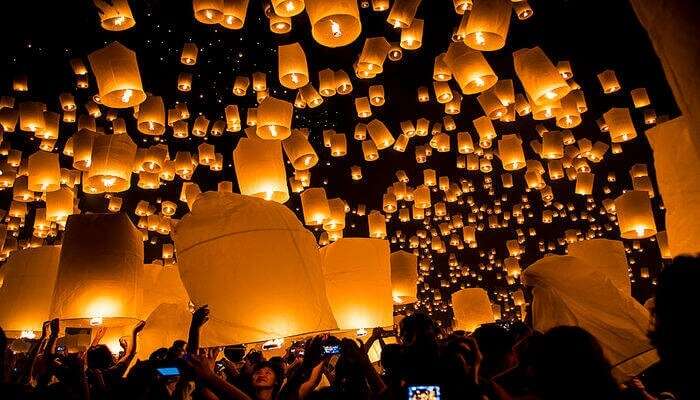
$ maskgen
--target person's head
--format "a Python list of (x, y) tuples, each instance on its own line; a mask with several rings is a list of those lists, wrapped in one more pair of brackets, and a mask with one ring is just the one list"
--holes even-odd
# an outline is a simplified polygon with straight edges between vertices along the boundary
[(187, 342), (183, 340), (176, 340), (168, 350), (168, 359), (173, 360), (182, 358), (185, 354), (185, 351)]
[(283, 375), (279, 365), (266, 361), (262, 361), (253, 366), (251, 378), (251, 385), (255, 391), (271, 390), (275, 392), (279, 389), (282, 381)]
[(403, 345), (410, 346), (417, 346), (434, 344), (436, 340), (438, 332), (438, 328), (432, 319), (423, 313), (417, 313), (408, 316), (402, 319), (399, 326), (400, 332), (400, 338)]
[(149, 359), (151, 361), (159, 361), (167, 359), (168, 354), (169, 350), (168, 349), (163, 347), (156, 350), (150, 354)]
[(604, 355), (602, 348), (596, 339), (584, 329), (574, 326), (558, 326), (547, 331), (542, 337), (538, 354), (534, 363), (535, 384), (539, 393), (544, 400), (565, 398), (572, 399), (598, 399), (603, 400), (616, 398), (619, 394), (619, 390), (611, 372), (611, 365)]
[(100, 344), (95, 346), (90, 347), (87, 352), (87, 364), (88, 368), (93, 369), (105, 369), (109, 368), (114, 365), (115, 361), (113, 354), (107, 346), (103, 344)]
[(677, 379), (678, 390), (685, 392), (695, 387), (694, 381), (694, 369), (686, 366), (696, 364), (700, 356), (700, 352), (696, 343), (697, 331), (689, 328), (688, 316), (693, 314), (695, 310), (694, 303), (689, 300), (689, 295), (693, 293), (700, 277), (700, 257), (679, 256), (661, 272), (658, 278), (653, 309), (653, 327), (649, 335), (652, 342), (656, 347), (663, 366), (668, 369), (669, 375)]
[(490, 379), (497, 374), (506, 370), (515, 364), (515, 358), (513, 350), (514, 340), (514, 336), (506, 329), (496, 324), (484, 324), (474, 331), (473, 336), (476, 340), (483, 358), (480, 371), (482, 376), (486, 379)]

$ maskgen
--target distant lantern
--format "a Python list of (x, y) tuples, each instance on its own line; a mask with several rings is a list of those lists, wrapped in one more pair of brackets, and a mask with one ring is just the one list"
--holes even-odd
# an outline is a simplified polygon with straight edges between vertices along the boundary
[(241, 29), (245, 22), (249, 0), (224, 0), (223, 11), (223, 18), (220, 24), (227, 29)]
[(647, 238), (656, 234), (656, 227), (649, 197), (647, 191), (635, 191), (633, 190), (623, 194), (615, 200), (615, 207), (622, 239), (636, 239)]
[(61, 179), (59, 160), (58, 154), (43, 151), (39, 151), (29, 156), (28, 165), (28, 170), (29, 174), (28, 181), (28, 187), (30, 191), (39, 192), (52, 192), (60, 189)]
[(594, 174), (589, 172), (578, 172), (576, 178), (575, 193), (581, 195), (591, 195), (593, 190), (594, 182)]
[(353, 87), (349, 77), (347, 73), (343, 70), (339, 70), (334, 72), (334, 76), (337, 94), (344, 95), (348, 94), (352, 91)]
[(260, 138), (268, 140), (283, 140), (290, 136), (291, 132), (292, 117), (293, 111), (293, 105), (286, 101), (277, 99), (271, 96), (263, 101), (258, 108), (257, 117), (256, 133)]
[(272, 5), (276, 14), (286, 17), (292, 17), (299, 14), (304, 11), (305, 5), (305, 0), (272, 0)]
[(370, 103), (368, 97), (359, 97), (354, 100), (356, 112), (359, 118), (369, 118), (372, 114)]
[(165, 109), (162, 97), (158, 96), (148, 96), (144, 102), (139, 105), (139, 111), (137, 121), (137, 127), (140, 132), (147, 135), (152, 135), (156, 136), (161, 135), (165, 132)]
[(104, 48), (91, 53), (88, 57), (98, 85), (101, 103), (111, 108), (126, 108), (135, 106), (141, 103), (146, 99), (146, 95), (142, 87), (136, 53), (117, 42), (113, 43)]
[(327, 68), (319, 71), (319, 92), (323, 97), (328, 97), (332, 96), (336, 94), (336, 87), (335, 74), (332, 69)]
[(418, 280), (417, 271), (417, 255), (404, 251), (399, 251), (390, 254), (391, 270), (392, 298), (395, 304), (408, 304), (417, 302), (417, 284)]
[(501, 139), (499, 139), (498, 144), (499, 155), (503, 165), (504, 170), (508, 171), (512, 171), (524, 168), (525, 166), (525, 156), (522, 147), (522, 141), (516, 134), (509, 134), (507, 135), (503, 135)]
[(473, 120), (473, 123), (477, 132), (479, 136), (479, 145), (483, 148), (490, 148), (492, 144), (492, 140), (496, 138), (497, 136), (495, 129), (490, 119), (486, 115)]
[(512, 9), (510, 0), (488, 0), (476, 2), (469, 15), (465, 32), (464, 41), (468, 46), (477, 50), (491, 51), (500, 49), (504, 47), (508, 31)]
[(287, 45), (279, 46), (278, 51), (278, 74), (280, 83), (285, 87), (289, 89), (297, 89), (309, 84), (309, 73), (305, 54), (303, 49), (299, 43), (293, 43)]
[(280, 141), (271, 141), (248, 137), (249, 138), (241, 138), (233, 152), (233, 160), (238, 184), (242, 194), (252, 196), (283, 203), (289, 199), (286, 172), (282, 156)]
[(308, 138), (299, 130), (293, 130), (290, 136), (282, 142), (283, 148), (288, 158), (296, 170), (306, 170), (316, 165), (319, 159), (315, 151), (309, 142)]
[(328, 47), (339, 47), (347, 45), (351, 43), (360, 35), (362, 28), (356, 1), (339, 1), (329, 2), (325, 0), (306, 0), (306, 11), (309, 17), (312, 27), (312, 36), (319, 43)]
[(123, 31), (129, 29), (135, 25), (135, 21), (128, 3), (128, 0), (113, 0), (109, 2), (98, 0), (93, 0), (94, 3), (98, 9), (102, 28), (109, 31)]
[(224, 7), (224, 0), (193, 0), (193, 7), (195, 19), (201, 23), (208, 24), (215, 24), (220, 23), (223, 19), (224, 15), (223, 11)]
[[(208, 304), (211, 311), (210, 320), (202, 334), (203, 343), (222, 346), (234, 343), (248, 343), (337, 329), (326, 297), (321, 265), (314, 236), (302, 226), (294, 214), (285, 206), (255, 198), (229, 193), (208, 192), (203, 194), (195, 204), (192, 212), (183, 217), (176, 227), (173, 235), (182, 282), (192, 302), (197, 306)], [(278, 293), (276, 297), (265, 300), (266, 295), (261, 286)], [(274, 280), (270, 275), (270, 271), (275, 271)], [(250, 259), (257, 260), (253, 266)]]
[(46, 109), (46, 105), (40, 102), (27, 101), (19, 103), (19, 115), (20, 129), (24, 131), (38, 133), (42, 132), (46, 127), (46, 123), (44, 111)]
[(112, 192), (120, 192), (129, 190), (132, 171), (132, 167), (136, 152), (137, 147), (128, 135), (99, 135), (95, 137), (92, 149), (91, 162), (87, 177), (87, 182), (93, 193)]
[(637, 88), (630, 91), (633, 102), (635, 108), (642, 108), (647, 106), (651, 104), (649, 97), (645, 88)]
[(51, 303), (59, 264), (60, 246), (42, 246), (37, 248), (15, 251), (4, 264), (0, 281), (0, 324), (8, 337), (17, 339), (23, 335), (40, 335), (44, 321), (49, 320)]
[(473, 94), (485, 91), (490, 88), (497, 82), (498, 78), (487, 62), (482, 53), (476, 50), (472, 49), (462, 42), (452, 42), (449, 47), (445, 57), (445, 61), (464, 94)]
[(383, 65), (391, 45), (384, 37), (373, 37), (366, 39), (359, 57), (357, 65), (358, 70), (361, 72), (360, 77), (367, 78), (375, 76), (383, 71)]
[(597, 75), (603, 89), (604, 93), (609, 94), (618, 91), (621, 87), (618, 81), (616, 74), (614, 70), (605, 70)]
[(421, 0), (395, 0), (392, 5), (390, 12), (387, 18), (387, 22), (395, 28), (406, 28), (412, 25), (417, 9), (420, 4)]
[(481, 325), (495, 322), (489, 298), (487, 293), (484, 289), (478, 288), (466, 288), (452, 294), (452, 304), (455, 320), (455, 330), (462, 330), (468, 332), (473, 332)]
[(377, 149), (379, 150), (387, 148), (393, 144), (395, 140), (391, 133), (388, 129), (384, 124), (384, 123), (376, 119), (374, 119), (367, 124), (368, 133), (372, 140), (375, 144)]
[(374, 210), (368, 214), (368, 220), (369, 236), (372, 238), (382, 239), (386, 238), (387, 233), (386, 230), (386, 221), (384, 216), (381, 212)]
[(188, 65), (192, 65), (196, 64), (197, 60), (198, 53), (198, 49), (195, 43), (188, 42), (184, 44), (181, 53), (180, 60), (182, 64)]
[(401, 34), (400, 43), (401, 48), (408, 50), (416, 50), (422, 46), (423, 39), (424, 21), (420, 19), (415, 18), (410, 26), (401, 30)]
[(328, 201), (326, 194), (325, 189), (321, 188), (309, 188), (300, 194), (305, 224), (311, 226), (322, 225), (325, 220), (330, 217), (330, 210)]
[(368, 95), (370, 102), (373, 106), (378, 107), (383, 105), (385, 101), (385, 96), (384, 89), (383, 85), (371, 85), (368, 90)]
[(527, 0), (523, 0), (513, 4), (513, 10), (519, 20), (525, 20), (531, 17), (535, 13)]
[(353, 239), (341, 239), (321, 249), (320, 254), (322, 261), (326, 292), (334, 316), (340, 330), (351, 330), (366, 329), (372, 327), (385, 327), (393, 325), (393, 311), (389, 246), (387, 241), (372, 239), (351, 238)]
[(611, 142), (616, 143), (626, 142), (635, 138), (637, 134), (628, 108), (612, 108), (602, 115), (608, 127), (611, 138)]
[(538, 47), (520, 49), (513, 53), (515, 71), (529, 97), (533, 99), (536, 104), (547, 103), (561, 99), (571, 90), (569, 86), (561, 76), (556, 68), (544, 52)]
[[(142, 291), (143, 245), (140, 232), (136, 229), (125, 214), (89, 214), (70, 216), (66, 224), (51, 311), (51, 318), (60, 318), (69, 326), (89, 327), (91, 325), (122, 326), (133, 322), (138, 319), (142, 300)], [(104, 235), (108, 231), (112, 239), (105, 242)]]

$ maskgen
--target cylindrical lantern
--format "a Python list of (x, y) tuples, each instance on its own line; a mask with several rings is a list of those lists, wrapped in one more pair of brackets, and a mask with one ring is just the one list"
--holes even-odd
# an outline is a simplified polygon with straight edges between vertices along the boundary
[(468, 17), (466, 28), (464, 32), (464, 43), (474, 49), (484, 51), (492, 51), (500, 49), (504, 46), (508, 32), (512, 8), (510, 0), (482, 0), (476, 2)]
[(109, 2), (103, 1), (94, 1), (94, 3), (99, 10), (99, 15), (102, 28), (109, 31), (121, 31), (129, 29), (135, 25), (135, 21), (128, 3), (128, 0), (113, 0)]
[(88, 57), (98, 85), (101, 103), (111, 108), (126, 108), (135, 106), (146, 100), (146, 95), (143, 90), (136, 55), (136, 53), (117, 42), (113, 43), (104, 48), (91, 53)]
[(384, 239), (386, 236), (386, 220), (384, 216), (381, 212), (374, 210), (368, 214), (368, 223), (369, 235), (371, 238)]
[(309, 17), (312, 27), (312, 36), (319, 43), (328, 47), (338, 47), (347, 45), (353, 42), (360, 34), (362, 29), (357, 2), (353, 0), (346, 0), (329, 2), (325, 0), (306, 0), (306, 11)]
[(133, 163), (136, 153), (137, 146), (133, 142), (128, 135), (97, 135), (94, 140), (91, 157), (91, 163), (87, 177), (87, 183), (94, 191), (91, 193), (112, 192), (119, 192), (129, 190)]
[(619, 143), (628, 141), (635, 138), (637, 134), (628, 108), (612, 108), (602, 115), (608, 127), (612, 143)]
[(514, 171), (525, 167), (525, 156), (522, 147), (522, 141), (516, 134), (509, 134), (507, 135), (503, 135), (501, 139), (499, 139), (498, 144), (499, 155), (503, 164), (503, 168), (507, 171)]
[(417, 301), (417, 290), (416, 286), (418, 281), (417, 266), (417, 255), (404, 251), (391, 253), (390, 259), (391, 265), (391, 273), (392, 295), (395, 304), (409, 304)]
[(195, 19), (200, 22), (206, 24), (213, 24), (220, 23), (223, 19), (224, 0), (193, 0), (193, 7)]
[(533, 99), (536, 104), (546, 103), (558, 100), (564, 97), (571, 90), (569, 86), (561, 76), (556, 68), (544, 52), (538, 47), (520, 49), (513, 53), (515, 71), (529, 97)]
[(385, 327), (393, 325), (393, 311), (389, 243), (383, 240), (355, 238), (350, 239), (344, 238), (322, 248), (320, 252), (322, 263), (327, 297), (340, 330), (354, 330), (375, 327)]
[(291, 132), (292, 117), (293, 111), (293, 105), (286, 101), (277, 99), (269, 95), (258, 107), (257, 118), (256, 133), (260, 138), (270, 140), (283, 140), (290, 136)]
[(293, 43), (288, 45), (279, 46), (278, 51), (278, 75), (280, 83), (285, 87), (291, 89), (297, 89), (309, 84), (309, 76), (307, 63), (305, 54), (303, 49), (299, 43)]
[(305, 224), (311, 226), (322, 225), (324, 221), (330, 217), (330, 210), (328, 201), (326, 195), (325, 189), (321, 188), (309, 188), (300, 194)]
[(615, 200), (615, 206), (622, 239), (636, 239), (647, 238), (656, 234), (656, 227), (649, 197), (647, 191), (634, 191), (634, 190), (623, 194)]
[(36, 192), (51, 192), (60, 189), (61, 177), (58, 154), (43, 151), (39, 151), (29, 156), (28, 164), (28, 190)]
[(473, 94), (481, 92), (490, 88), (495, 84), (498, 79), (496, 75), (484, 57), (480, 52), (469, 47), (462, 42), (453, 42), (450, 45), (444, 59), (464, 94)]
[(381, 120), (374, 119), (367, 124), (367, 129), (369, 134), (377, 149), (379, 150), (387, 148), (393, 144), (395, 140), (391, 133)]
[(140, 132), (147, 135), (162, 135), (165, 131), (165, 109), (162, 97), (158, 96), (148, 96), (144, 102), (139, 105), (139, 110), (137, 122), (137, 127)]
[(489, 298), (487, 293), (484, 289), (478, 288), (466, 288), (452, 294), (452, 304), (455, 320), (455, 330), (463, 330), (467, 332), (474, 332), (480, 325), (495, 322)]
[(282, 156), (282, 149), (279, 141), (265, 140), (250, 137), (241, 138), (233, 152), (233, 158), (236, 175), (241, 194), (252, 196), (283, 203), (289, 199), (286, 172)]

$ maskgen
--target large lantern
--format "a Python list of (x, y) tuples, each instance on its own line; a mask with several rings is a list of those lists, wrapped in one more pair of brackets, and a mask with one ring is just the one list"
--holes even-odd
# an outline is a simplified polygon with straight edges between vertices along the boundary
[(391, 133), (381, 120), (374, 119), (367, 124), (367, 129), (370, 136), (372, 140), (375, 144), (378, 150), (387, 148), (393, 144), (395, 140)]
[[(127, 214), (97, 214), (71, 215), (68, 219), (65, 230), (51, 312), (51, 317), (69, 320), (69, 324), (79, 326), (104, 324), (108, 326), (122, 326), (140, 317), (139, 312), (142, 302), (142, 288), (143, 244), (140, 232), (135, 228), (126, 215)], [(109, 234), (110, 240), (105, 240), (105, 234)]]
[(29, 191), (40, 192), (51, 192), (60, 189), (61, 175), (58, 154), (43, 151), (39, 151), (29, 156), (28, 165), (29, 169), (28, 184)]
[(136, 53), (117, 42), (113, 43), (104, 48), (91, 53), (88, 57), (98, 85), (100, 100), (106, 106), (114, 108), (126, 108), (135, 106), (146, 100), (146, 95), (143, 90), (136, 55)]
[(162, 97), (158, 96), (148, 96), (144, 102), (139, 105), (139, 110), (137, 122), (137, 127), (140, 132), (147, 135), (162, 135), (165, 131), (165, 109)]
[(279, 46), (278, 51), (278, 75), (280, 83), (285, 87), (291, 89), (297, 89), (309, 84), (309, 73), (305, 54), (303, 49), (299, 43), (293, 43), (287, 45)]
[(537, 104), (548, 103), (561, 99), (571, 90), (569, 86), (559, 73), (555, 66), (543, 51), (538, 47), (520, 49), (513, 53), (515, 71), (529, 97)]
[(326, 0), (306, 0), (306, 10), (312, 26), (312, 36), (319, 43), (328, 47), (338, 47), (347, 45), (351, 43), (360, 35), (362, 27), (359, 16), (357, 1), (353, 0), (328, 1)]
[(291, 132), (292, 117), (293, 111), (293, 105), (286, 101), (277, 99), (270, 96), (261, 102), (258, 108), (257, 115), (256, 133), (261, 139), (276, 140), (283, 140), (290, 136)]
[(321, 256), (327, 296), (339, 329), (344, 330), (353, 330), (377, 327), (385, 327), (393, 325), (393, 310), (389, 245), (387, 241), (374, 239), (344, 238), (322, 248), (320, 252)]
[(325, 189), (321, 188), (309, 188), (300, 194), (305, 224), (313, 226), (322, 225), (330, 216), (330, 210), (328, 201), (326, 194)]
[(27, 337), (32, 338), (41, 332), (43, 323), (49, 319), (52, 296), (57, 275), (61, 246), (42, 246), (13, 252), (2, 268), (2, 282), (0, 286), (0, 323), (6, 335), (12, 338)]
[(444, 60), (449, 67), (453, 76), (459, 85), (464, 94), (475, 94), (486, 90), (492, 87), (499, 80), (480, 51), (472, 49), (462, 42), (451, 43), (445, 56)]
[(220, 23), (223, 19), (224, 0), (193, 0), (193, 8), (195, 19), (200, 22), (206, 24), (213, 24)]
[(282, 142), (283, 148), (288, 158), (296, 170), (307, 170), (316, 165), (318, 161), (318, 157), (305, 134), (299, 130), (293, 130), (290, 136)]
[(219, 23), (226, 28), (231, 29), (241, 29), (245, 22), (249, 0), (224, 0), (223, 13), (223, 20)]
[(390, 259), (391, 265), (391, 274), (392, 294), (393, 300), (395, 304), (409, 304), (417, 301), (417, 284), (418, 280), (417, 269), (417, 255), (404, 251), (391, 253)]
[(512, 6), (510, 0), (482, 0), (476, 2), (468, 17), (466, 28), (464, 32), (464, 42), (470, 47), (477, 50), (490, 51), (501, 49), (505, 44), (506, 37), (507, 37), (512, 10)]
[(233, 158), (236, 175), (241, 194), (253, 196), (281, 203), (286, 202), (289, 198), (287, 183), (286, 172), (282, 156), (280, 141), (264, 140), (252, 137), (241, 138), (233, 152)]
[(185, 216), (175, 228), (174, 237), (182, 281), (193, 303), (198, 306), (207, 304), (211, 310), (211, 318), (203, 339), (208, 343), (223, 345), (254, 342), (283, 337), (335, 329), (336, 325), (326, 298), (320, 261), (314, 237), (299, 222), (294, 214), (282, 205), (256, 198), (229, 193), (207, 192), (200, 196), (191, 213)]
[(91, 157), (91, 163), (87, 177), (87, 183), (89, 187), (89, 193), (115, 192), (120, 192), (129, 190), (133, 164), (137, 147), (127, 134), (117, 135), (111, 135), (97, 135), (94, 140)]
[(647, 238), (656, 234), (656, 227), (649, 197), (647, 191), (637, 191), (633, 190), (623, 194), (615, 200), (615, 204), (621, 237), (627, 239), (636, 239)]
[(568, 249), (568, 255), (584, 260), (592, 267), (604, 274), (624, 293), (631, 296), (631, 285), (628, 271), (629, 267), (623, 243), (620, 241), (605, 239), (594, 239), (579, 241), (569, 244)]
[(455, 320), (455, 330), (462, 330), (468, 332), (474, 332), (480, 325), (495, 322), (490, 301), (487, 293), (484, 289), (478, 288), (466, 288), (452, 294), (452, 304)]
[(525, 156), (522, 147), (522, 141), (517, 135), (513, 134), (503, 135), (501, 139), (499, 139), (498, 144), (499, 155), (503, 165), (504, 170), (509, 171), (517, 170), (525, 167)]

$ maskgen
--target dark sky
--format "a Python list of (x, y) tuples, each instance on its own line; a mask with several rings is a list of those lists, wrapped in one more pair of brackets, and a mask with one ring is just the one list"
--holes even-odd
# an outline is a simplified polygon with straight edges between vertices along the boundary
[[(366, 94), (368, 85), (384, 83), (387, 103), (372, 111), (398, 136), (400, 121), (424, 117), (436, 122), (442, 118), (443, 105), (417, 103), (416, 86), (432, 86), (433, 57), (447, 49), (452, 31), (459, 21), (450, 0), (423, 0), (416, 16), (425, 20), (423, 48), (413, 52), (405, 51), (401, 62), (386, 61), (383, 74), (369, 81), (355, 79), (351, 69), (366, 37), (386, 36), (389, 41), (397, 41), (400, 33), (385, 22), (386, 14), (362, 10), (363, 35), (351, 45), (336, 50), (323, 47), (312, 41), (307, 15), (295, 16), (291, 34), (277, 35), (270, 32), (259, 0), (251, 0), (245, 27), (238, 32), (204, 25), (194, 21), (190, 0), (151, 0), (129, 1), (138, 24), (127, 32), (110, 32), (102, 30), (92, 1), (8, 1), (3, 4), (3, 32), (0, 48), (0, 95), (11, 94), (11, 78), (20, 72), (29, 76), (30, 92), (17, 98), (44, 100), (50, 110), (59, 110), (58, 93), (71, 90), (81, 102), (97, 89), (93, 78), (89, 90), (76, 91), (68, 59), (82, 57), (116, 39), (137, 53), (145, 90), (164, 97), (167, 108), (182, 100), (188, 103), (192, 115), (204, 114), (212, 121), (223, 116), (224, 105), (237, 103), (242, 110), (255, 104), (255, 96), (237, 97), (230, 94), (234, 76), (265, 70), (273, 96), (292, 100), (295, 94), (280, 87), (276, 78), (277, 46), (300, 41), (305, 49), (313, 82), (317, 85), (317, 71), (325, 68), (344, 69), (353, 77), (354, 95), (329, 97), (319, 109), (295, 111), (295, 126), (311, 128), (311, 140), (322, 161), (312, 170), (313, 186), (325, 185), (329, 197), (342, 197), (354, 208), (362, 202), (368, 209), (381, 208), (382, 194), (395, 179), (394, 172), (402, 168), (410, 174), (412, 187), (418, 185), (424, 168), (432, 168), (456, 181), (465, 176), (479, 186), (484, 174), (455, 169), (455, 151), (443, 154), (434, 152), (429, 163), (416, 165), (413, 147), (429, 138), (414, 138), (406, 153), (383, 150), (379, 162), (364, 163), (359, 143), (351, 138), (356, 119), (352, 98)], [(525, 47), (540, 46), (553, 61), (570, 60), (576, 81), (584, 88), (589, 109), (581, 125), (573, 129), (577, 139), (584, 137), (609, 143), (609, 136), (601, 133), (594, 121), (611, 107), (631, 107), (629, 89), (646, 86), (657, 114), (676, 116), (678, 112), (650, 43), (627, 1), (533, 0), (534, 16), (526, 21), (512, 20), (505, 49), (484, 54), (500, 79), (515, 79), (517, 92), (522, 92), (513, 70), (512, 51)], [(618, 196), (624, 188), (630, 188), (629, 167), (636, 163), (651, 163), (651, 152), (644, 136), (641, 110), (632, 111), (640, 137), (624, 145), (623, 155), (607, 155), (603, 163), (593, 165), (596, 176), (595, 200)], [(542, 207), (538, 192), (528, 193), (535, 217), (527, 220), (526, 227), (537, 227), (539, 237), (527, 240), (527, 251), (520, 264), (525, 266), (542, 256), (537, 250), (537, 239), (556, 240), (568, 228), (588, 229), (589, 222), (578, 220), (546, 225), (537, 223)], [(193, 179), (203, 190), (215, 190), (218, 180), (236, 180), (231, 164), (231, 153), (240, 134), (206, 139), (224, 154), (224, 172), (215, 173), (199, 168)], [(137, 189), (135, 175), (130, 193), (126, 195), (124, 209), (131, 211), (138, 200), (177, 199), (181, 181), (169, 182), (156, 192)], [(505, 240), (516, 238), (514, 223), (509, 228), (479, 232), (480, 250), (496, 249), (498, 260), (506, 256)], [(527, 143), (537, 136), (532, 120), (519, 118), (515, 123), (494, 122), (499, 133), (520, 133), (528, 158), (535, 157)], [(333, 158), (322, 144), (321, 129), (331, 128), (348, 134), (348, 157)], [(643, 253), (634, 252), (633, 278), (638, 278), (639, 266), (650, 267), (653, 276), (661, 262), (655, 242), (642, 242)], [(474, 132), (471, 121), (483, 113), (474, 96), (464, 96), (461, 114), (455, 118), (459, 130)], [(514, 289), (495, 279), (495, 272), (483, 272), (483, 281), (466, 278), (448, 288), (441, 288), (443, 297), (463, 284), (480, 285), (509, 293)], [(614, 95), (603, 95), (596, 74), (606, 69), (615, 69), (624, 89)], [(552, 184), (557, 201), (576, 204), (581, 209), (585, 198), (573, 195), (573, 183), (563, 179)], [(178, 62), (182, 44), (192, 40), (201, 49), (196, 67), (186, 67)], [(366, 218), (348, 214), (345, 236), (367, 236)], [(447, 275), (446, 254), (434, 257), (435, 270), (426, 280), (432, 288), (439, 288), (440, 274)], [(81, 196), (82, 211), (105, 212), (107, 202), (103, 196)], [(195, 74), (193, 90), (186, 94), (176, 91), (176, 76), (185, 69)], [(476, 250), (454, 251), (461, 262), (477, 270), (484, 261)], [(171, 155), (177, 150), (195, 151), (202, 139), (173, 140), (167, 132)], [(14, 147), (33, 153), (39, 144), (15, 133), (6, 137)], [(515, 174), (516, 187), (507, 191), (509, 198), (504, 209), (517, 202), (524, 188), (523, 170)], [(159, 256), (160, 246), (170, 238), (151, 234), (156, 244), (146, 246), (147, 262)], [(413, 235), (418, 223), (399, 224), (395, 216), (389, 226), (390, 234), (398, 229), (408, 236)], [(615, 171), (619, 180), (609, 196), (602, 193), (606, 172)], [(652, 280), (637, 280), (634, 293), (641, 299), (648, 298)], [(141, 147), (155, 143), (137, 132), (132, 119), (127, 118), (132, 136)], [(360, 183), (350, 180), (349, 166), (362, 165), (364, 178)], [(478, 203), (491, 205), (494, 200), (483, 191), (473, 194)], [(75, 131), (74, 126), (63, 126), (58, 147)], [(0, 208), (9, 207), (10, 194), (0, 192)], [(492, 175), (500, 198), (500, 164)], [(287, 205), (299, 212), (299, 196), (293, 195)], [(185, 203), (179, 203), (177, 218), (187, 212)], [(657, 225), (661, 231), (663, 219), (657, 209)], [(617, 228), (605, 236), (618, 238)], [(120, 116), (129, 116), (130, 110), (122, 110)], [(23, 236), (31, 235), (31, 229), (24, 229)], [(61, 156), (67, 166), (71, 161)], [(550, 120), (546, 125), (555, 128)]]

